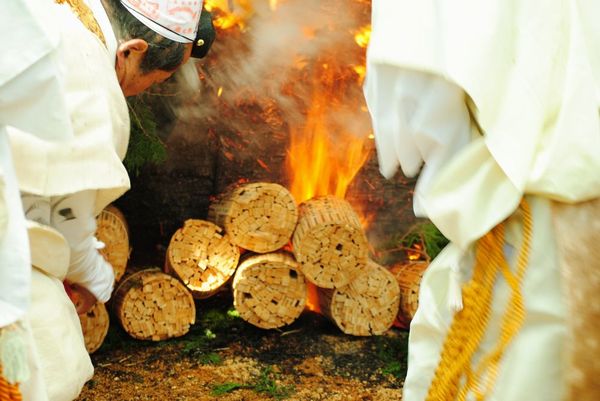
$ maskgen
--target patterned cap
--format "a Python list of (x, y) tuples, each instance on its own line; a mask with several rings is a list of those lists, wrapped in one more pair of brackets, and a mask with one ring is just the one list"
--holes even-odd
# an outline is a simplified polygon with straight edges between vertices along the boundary
[(120, 0), (127, 10), (137, 19), (145, 25), (157, 33), (171, 40), (182, 43), (190, 43), (195, 42), (196, 35), (202, 9), (203, 0)]

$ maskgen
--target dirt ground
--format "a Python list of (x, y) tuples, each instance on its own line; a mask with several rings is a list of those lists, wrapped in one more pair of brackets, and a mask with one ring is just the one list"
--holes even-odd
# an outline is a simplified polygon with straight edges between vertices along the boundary
[(159, 342), (146, 342), (132, 339), (112, 319), (109, 332), (101, 348), (91, 356), (96, 368), (94, 378), (87, 383), (78, 401), (158, 400), (239, 401), (269, 400), (312, 401), (386, 401), (401, 400), (401, 390), (406, 370), (406, 354), (407, 332), (392, 328), (384, 336), (354, 337), (343, 334), (334, 324), (319, 314), (306, 311), (291, 325), (279, 330), (262, 330), (247, 323), (235, 315), (229, 295), (223, 295), (204, 301), (197, 301), (197, 321), (188, 334), (180, 338)]

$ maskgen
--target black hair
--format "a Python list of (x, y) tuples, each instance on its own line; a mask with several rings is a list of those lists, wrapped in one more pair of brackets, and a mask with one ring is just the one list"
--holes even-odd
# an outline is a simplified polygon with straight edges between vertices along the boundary
[(173, 41), (155, 32), (139, 21), (123, 6), (119, 0), (104, 0), (107, 5), (107, 13), (118, 40), (143, 39), (148, 43), (148, 49), (139, 67), (144, 74), (154, 70), (173, 71), (181, 65), (185, 54), (185, 44)]

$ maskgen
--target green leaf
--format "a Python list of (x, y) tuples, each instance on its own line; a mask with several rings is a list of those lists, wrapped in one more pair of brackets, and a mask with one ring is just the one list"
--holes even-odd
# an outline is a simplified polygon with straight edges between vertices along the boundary
[(224, 395), (233, 391), (241, 388), (245, 388), (246, 386), (242, 384), (233, 382), (227, 382), (222, 384), (213, 386), (211, 391), (211, 395), (216, 396)]
[(147, 164), (159, 164), (166, 160), (167, 154), (165, 146), (163, 142), (157, 134), (157, 127), (154, 115), (150, 106), (142, 97), (134, 97), (127, 100), (130, 114), (131, 127), (129, 144), (126, 156), (124, 160), (124, 164), (130, 174), (139, 174), (140, 169)]

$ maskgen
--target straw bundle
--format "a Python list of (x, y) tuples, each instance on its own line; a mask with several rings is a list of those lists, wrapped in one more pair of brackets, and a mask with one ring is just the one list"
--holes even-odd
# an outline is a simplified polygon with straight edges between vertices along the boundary
[(240, 255), (239, 248), (232, 244), (228, 235), (222, 233), (222, 229), (213, 223), (207, 221), (190, 219), (185, 222), (183, 227), (176, 231), (171, 240), (167, 251), (166, 266), (166, 271), (175, 275), (185, 284), (195, 298), (206, 298), (217, 292), (229, 279), (235, 271)]
[(181, 282), (157, 269), (142, 270), (125, 277), (113, 295), (113, 308), (114, 312), (125, 331), (133, 337), (137, 339), (157, 341), (184, 335), (188, 332), (190, 325), (195, 322), (195, 306), (191, 294)]
[(242, 318), (255, 326), (267, 329), (276, 328), (292, 323), (304, 309), (306, 297), (306, 287), (304, 276), (299, 272), (298, 265), (291, 255), (284, 253), (270, 253), (250, 256), (241, 263), (235, 275), (233, 282), (234, 306)]
[(109, 205), (100, 213), (96, 219), (97, 228), (96, 233), (97, 239), (105, 244), (105, 248), (98, 250), (110, 264), (113, 268), (115, 276), (115, 281), (119, 281), (125, 272), (130, 253), (130, 248), (128, 231), (128, 227), (124, 216), (116, 207)]
[(90, 354), (95, 352), (102, 344), (107, 334), (109, 327), (109, 315), (104, 304), (97, 301), (92, 308), (86, 313), (79, 316), (84, 338), (86, 349)]
[(388, 270), (370, 260), (364, 270), (346, 287), (335, 289), (318, 289), (319, 301), (322, 312), (332, 320), (344, 333), (359, 336), (378, 335), (383, 333), (391, 327), (398, 313), (399, 299), (399, 287), (393, 275)]
[(288, 190), (280, 185), (273, 183), (251, 183), (236, 187), (222, 195), (218, 200), (210, 205), (208, 219), (223, 227), (230, 237), (233, 243), (245, 249), (260, 253), (272, 252), (279, 249), (288, 243), (297, 222), (298, 214), (296, 203)]
[(390, 270), (397, 281), (400, 289), (400, 304), (397, 319), (397, 325), (404, 328), (408, 328), (412, 319), (417, 311), (418, 304), (420, 284), (424, 273), (429, 264), (427, 261), (413, 261), (406, 264), (394, 266)]
[(346, 200), (328, 196), (326, 197), (314, 198), (301, 204), (299, 208), (299, 215), (298, 224), (292, 239), (294, 254), (301, 266), (301, 270), (309, 281), (322, 288), (339, 288), (348, 284), (364, 267), (367, 263), (368, 249), (367, 239), (361, 227), (358, 216)]

